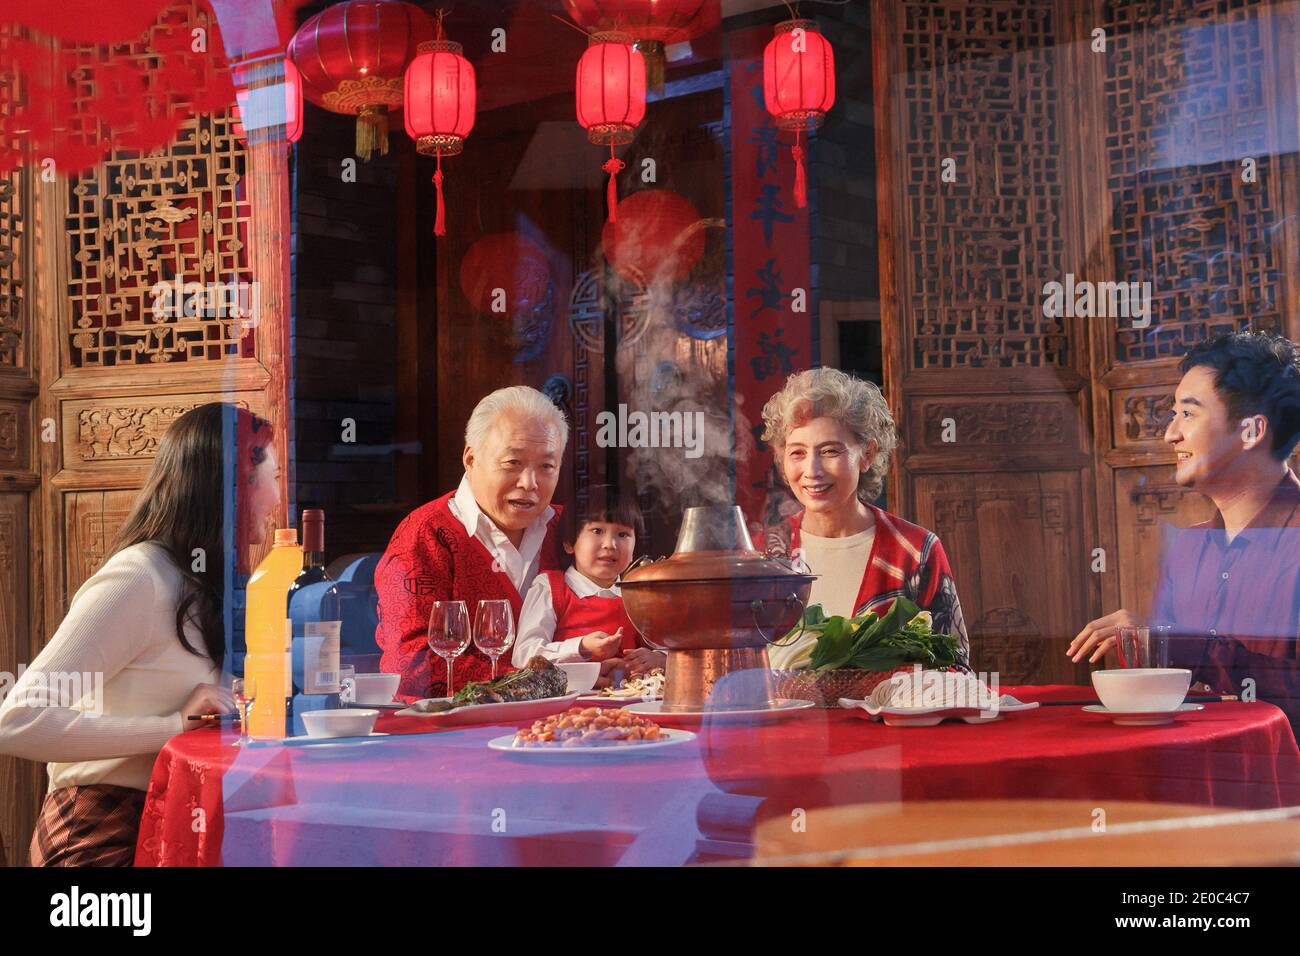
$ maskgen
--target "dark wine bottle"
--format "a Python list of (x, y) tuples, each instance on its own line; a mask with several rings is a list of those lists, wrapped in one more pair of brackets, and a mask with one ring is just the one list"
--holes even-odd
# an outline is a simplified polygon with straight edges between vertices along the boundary
[(307, 734), (301, 715), (314, 710), (336, 709), (340, 707), (340, 674), (341, 620), (340, 602), (336, 586), (327, 576), (324, 565), (324, 512), (319, 509), (307, 509), (302, 512), (303, 569), (287, 591), (287, 612), (291, 623), (292, 663), (292, 697), (286, 706), (286, 733), (294, 737)]

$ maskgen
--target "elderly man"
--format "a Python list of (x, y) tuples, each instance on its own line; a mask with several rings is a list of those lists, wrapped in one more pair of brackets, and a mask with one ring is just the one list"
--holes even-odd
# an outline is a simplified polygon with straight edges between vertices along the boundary
[[(518, 621), (522, 600), (538, 571), (560, 568), (557, 524), (560, 508), (551, 505), (569, 429), (563, 413), (539, 391), (519, 385), (495, 391), (479, 401), (467, 422), (463, 455), (464, 475), (458, 489), (422, 506), (406, 517), (396, 530), (376, 570), (379, 622), (375, 638), (382, 651), (381, 670), (402, 675), (398, 697), (407, 700), (447, 695), (445, 668), (433, 668), (426, 635), (431, 605), (436, 600), (464, 600), (471, 619), (480, 599), (508, 599)], [(455, 687), (490, 678), (490, 660), (471, 645), (455, 664)]]

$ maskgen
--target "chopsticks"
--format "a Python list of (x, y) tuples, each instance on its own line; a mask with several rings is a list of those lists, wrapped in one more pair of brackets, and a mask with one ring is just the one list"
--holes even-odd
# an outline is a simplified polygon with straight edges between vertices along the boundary
[(230, 714), (214, 714), (190, 715), (187, 719), (192, 721), (199, 720), (207, 721), (218, 720), (238, 720), (240, 715), (236, 713)]
[[(1037, 702), (1043, 707), (1052, 706), (1075, 706), (1098, 705), (1102, 702), (1098, 699), (1086, 699), (1084, 700), (1046, 700)], [(1183, 703), (1195, 703), (1228, 702), (1238, 701), (1239, 697), (1235, 695), (1214, 695), (1212, 696), (1192, 696), (1186, 697)]]

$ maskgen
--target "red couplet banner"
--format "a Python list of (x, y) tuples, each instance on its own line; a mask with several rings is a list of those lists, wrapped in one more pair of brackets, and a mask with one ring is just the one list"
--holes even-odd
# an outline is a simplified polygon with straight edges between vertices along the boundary
[[(763, 51), (773, 34), (771, 27), (763, 26), (731, 32), (726, 37), (730, 119), (731, 298), (733, 318), (730, 333), (733, 352), (733, 401), (738, 445), (735, 476), (737, 500), (750, 522), (768, 528), (778, 525), (792, 500), (782, 483), (770, 450), (762, 441), (762, 407), (793, 372), (809, 368), (816, 362), (816, 300), (811, 262), (810, 208), (797, 208), (794, 195), (793, 132), (779, 130), (763, 104)], [(815, 201), (815, 188), (810, 189), (810, 207)]]

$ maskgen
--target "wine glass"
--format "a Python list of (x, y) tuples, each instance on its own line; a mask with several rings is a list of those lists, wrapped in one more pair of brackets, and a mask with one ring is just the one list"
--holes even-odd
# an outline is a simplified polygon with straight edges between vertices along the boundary
[(514, 641), (515, 629), (512, 609), (509, 601), (497, 599), (479, 601), (476, 611), (473, 630), (473, 641), (477, 648), (490, 658), (492, 667), (491, 676), (495, 680), (498, 659), (508, 650)]
[(426, 640), (431, 650), (447, 661), (447, 698), (453, 697), (453, 661), (468, 647), (471, 636), (467, 609), (464, 600), (434, 601), (431, 608)]
[(231, 690), (233, 699), (240, 712), (240, 736), (235, 745), (240, 746), (250, 742), (249, 729), (249, 711), (256, 699), (256, 678), (233, 678)]

